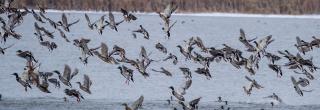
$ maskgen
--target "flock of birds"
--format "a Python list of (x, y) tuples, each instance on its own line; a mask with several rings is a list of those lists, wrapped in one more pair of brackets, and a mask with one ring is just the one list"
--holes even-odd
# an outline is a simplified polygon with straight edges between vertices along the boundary
[[(266, 51), (267, 46), (273, 42), (272, 36), (267, 36), (257, 40), (257, 38), (248, 39), (243, 29), (240, 29), (239, 41), (246, 47), (246, 51), (251, 55), (248, 57), (244, 57), (241, 51), (225, 44), (223, 48), (206, 47), (200, 37), (193, 37), (184, 41), (184, 45), (177, 45), (185, 60), (189, 60), (202, 65), (202, 68), (197, 68), (194, 72), (203, 76), (209, 80), (212, 78), (209, 68), (211, 63), (223, 61), (228, 63), (238, 69), (244, 68), (252, 77), (259, 68), (259, 63), (263, 57), (269, 60), (268, 66), (272, 70), (280, 77), (283, 75), (282, 70), (282, 66), (294, 71), (294, 73), (301, 74), (305, 76), (297, 78), (291, 76), (292, 84), (296, 92), (302, 97), (305, 92), (309, 92), (313, 91), (302, 89), (310, 84), (310, 80), (315, 80), (313, 73), (319, 68), (313, 64), (312, 58), (308, 59), (303, 58), (300, 53), (304, 54), (314, 49), (320, 47), (320, 39), (315, 37), (309, 42), (302, 40), (298, 37), (296, 37), (297, 42), (294, 46), (300, 51), (295, 55), (286, 50), (282, 51), (278, 51), (278, 55)], [(50, 51), (54, 51), (59, 46), (54, 42), (49, 40), (55, 38), (54, 31), (52, 32), (44, 27), (42, 27), (38, 24), (48, 23), (59, 32), (61, 37), (67, 42), (71, 42), (68, 38), (65, 33), (70, 31), (71, 27), (81, 20), (72, 21), (68, 20), (67, 15), (62, 13), (61, 21), (55, 21), (46, 16), (46, 10), (38, 5), (40, 12), (35, 12), (32, 8), (31, 12), (28, 8), (18, 9), (10, 6), (13, 0), (8, 4), (0, 7), (0, 15), (6, 14), (8, 20), (2, 16), (0, 17), (1, 27), (0, 37), (2, 42), (6, 42), (8, 38), (21, 39), (21, 35), (14, 30), (21, 24), (25, 15), (32, 14), (35, 20), (34, 26), (35, 30), (34, 35), (39, 39), (39, 43)], [(65, 65), (63, 71), (58, 70), (50, 71), (38, 71), (41, 63), (34, 57), (32, 51), (27, 51), (17, 50), (17, 56), (26, 60), (26, 65), (22, 74), (14, 73), (16, 80), (26, 91), (35, 87), (41, 91), (47, 93), (51, 93), (48, 87), (52, 85), (57, 88), (61, 88), (60, 81), (67, 87), (63, 90), (67, 96), (71, 96), (76, 98), (79, 103), (84, 98), (78, 89), (76, 89), (70, 81), (79, 73), (79, 69), (75, 68), (73, 70), (69, 65)], [(136, 71), (146, 78), (150, 76), (148, 69), (149, 65), (153, 62), (160, 62), (149, 58), (150, 55), (142, 45), (139, 58), (131, 59), (127, 57), (125, 49), (115, 45), (109, 50), (108, 46), (102, 42), (99, 47), (89, 48), (90, 39), (81, 38), (73, 40), (73, 45), (79, 48), (82, 53), (79, 58), (82, 63), (87, 64), (89, 57), (97, 57), (106, 63), (110, 64), (119, 65), (118, 68), (126, 83), (134, 82), (134, 71)], [(182, 106), (183, 110), (191, 110), (198, 109), (198, 104), (201, 100), (201, 96), (188, 102), (184, 97), (192, 84), (192, 70), (186, 67), (179, 68), (185, 77), (185, 84), (181, 88), (170, 86), (172, 96), (170, 100), (167, 100), (169, 104), (173, 101), (177, 101)], [(109, 18), (105, 19), (106, 15), (101, 16), (98, 20), (92, 22), (87, 14), (84, 15), (89, 29), (96, 30), (99, 34), (103, 34), (104, 29), (108, 27), (118, 32), (117, 26), (124, 22), (132, 22), (139, 19), (128, 11), (121, 9), (123, 16), (123, 20), (116, 21), (112, 12), (109, 12)], [(169, 40), (170, 37), (170, 31), (177, 21), (171, 23), (170, 16), (179, 7), (174, 2), (170, 2), (163, 12), (158, 12), (158, 14), (165, 24), (162, 29)], [(160, 61), (172, 61), (172, 65), (177, 65), (178, 61), (177, 56), (169, 52), (165, 45), (157, 43), (154, 48), (169, 56)], [(244, 93), (250, 95), (256, 89), (264, 88), (258, 81), (248, 76), (245, 76), (249, 84), (248, 86), (243, 86)], [(93, 84), (88, 75), (83, 74), (83, 82), (76, 82), (81, 90), (86, 93), (91, 94), (90, 88)], [(139, 33), (144, 39), (149, 39), (149, 33), (141, 24), (138, 29), (132, 31), (133, 38), (137, 38)], [(130, 106), (126, 103), (123, 104), (126, 110), (138, 110), (142, 105), (144, 97), (142, 96)], [(170, 77), (173, 76), (171, 72), (162, 66), (159, 70), (155, 69), (150, 69), (154, 72), (158, 72)], [(274, 93), (271, 96), (264, 97), (273, 99), (281, 103), (282, 101), (278, 95)], [(5, 54), (6, 50), (14, 46), (13, 44), (6, 47), (0, 47), (0, 54)], [(289, 61), (282, 65), (276, 63), (281, 59), (285, 58)], [(228, 101), (222, 101), (220, 96), (217, 102), (224, 102), (226, 106)], [(134, 69), (123, 64), (130, 64)], [(222, 105), (220, 109), (225, 109)], [(201, 51), (195, 51), (196, 48)], [(67, 101), (66, 97), (63, 98)]]

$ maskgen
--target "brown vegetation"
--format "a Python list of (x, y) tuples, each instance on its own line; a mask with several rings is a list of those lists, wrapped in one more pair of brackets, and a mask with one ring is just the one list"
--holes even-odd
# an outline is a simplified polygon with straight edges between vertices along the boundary
[[(251, 13), (274, 14), (320, 14), (320, 0), (172, 0), (177, 3), (179, 6), (178, 12), (217, 12), (240, 13)], [(67, 10), (108, 10), (119, 11), (121, 7), (129, 10), (146, 12), (159, 11), (164, 9), (166, 4), (171, 1), (171, 0), (15, 0), (14, 6), (21, 7), (25, 6), (29, 8), (36, 8), (36, 4), (39, 4), (50, 9)]]

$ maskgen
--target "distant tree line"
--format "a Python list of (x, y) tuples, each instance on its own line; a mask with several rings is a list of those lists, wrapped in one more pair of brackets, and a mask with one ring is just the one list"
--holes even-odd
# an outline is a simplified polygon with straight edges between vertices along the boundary
[(109, 10), (114, 11), (118, 11), (122, 8), (133, 11), (149, 12), (160, 11), (164, 9), (166, 4), (172, 1), (176, 2), (179, 6), (178, 11), (181, 12), (213, 12), (248, 13), (276, 14), (320, 14), (320, 0), (15, 0), (14, 5), (16, 7), (21, 7), (36, 8), (37, 3), (38, 4), (43, 7), (50, 9), (67, 10), (101, 10), (105, 11)]

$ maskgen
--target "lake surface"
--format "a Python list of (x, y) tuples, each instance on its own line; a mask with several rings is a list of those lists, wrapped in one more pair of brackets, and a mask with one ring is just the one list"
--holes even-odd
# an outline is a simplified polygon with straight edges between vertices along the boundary
[[(7, 50), (5, 55), (0, 55), (0, 92), (3, 98), (0, 102), (0, 109), (8, 110), (15, 109), (30, 109), (34, 110), (49, 109), (101, 109), (116, 110), (123, 109), (122, 103), (131, 103), (137, 99), (140, 95), (144, 95), (145, 99), (143, 109), (148, 110), (171, 110), (173, 106), (181, 109), (181, 105), (168, 105), (166, 101), (172, 95), (169, 86), (180, 87), (184, 84), (184, 77), (178, 67), (188, 67), (193, 71), (197, 68), (202, 66), (191, 61), (186, 61), (176, 46), (184, 44), (183, 40), (186, 40), (193, 36), (199, 36), (207, 47), (223, 48), (222, 43), (243, 51), (245, 47), (238, 40), (240, 27), (245, 30), (248, 39), (256, 37), (259, 39), (271, 34), (275, 40), (268, 46), (267, 51), (275, 54), (279, 50), (287, 50), (295, 54), (299, 51), (293, 46), (296, 42), (295, 37), (297, 36), (306, 41), (312, 41), (311, 36), (315, 36), (320, 37), (320, 19), (296, 18), (227, 17), (219, 16), (220, 17), (211, 16), (188, 16), (182, 15), (176, 16), (172, 16), (172, 21), (177, 21), (177, 24), (172, 28), (170, 40), (165, 39), (165, 34), (161, 31), (162, 22), (158, 15), (137, 14), (138, 20), (131, 23), (123, 23), (119, 25), (117, 32), (107, 27), (101, 36), (94, 30), (89, 30), (83, 13), (67, 13), (68, 20), (73, 21), (80, 19), (80, 22), (70, 28), (71, 32), (66, 34), (70, 40), (82, 38), (87, 38), (92, 39), (88, 47), (97, 47), (102, 42), (106, 43), (111, 51), (113, 45), (117, 45), (125, 49), (128, 58), (133, 59), (138, 58), (141, 46), (144, 46), (152, 59), (159, 60), (164, 59), (167, 55), (155, 49), (155, 44), (159, 42), (163, 44), (168, 49), (168, 53), (176, 54), (180, 62), (174, 66), (171, 61), (152, 63), (148, 69), (151, 77), (145, 78), (135, 70), (134, 75), (135, 82), (129, 85), (125, 84), (125, 80), (117, 68), (119, 65), (113, 65), (105, 63), (96, 57), (90, 57), (87, 65), (83, 65), (78, 58), (80, 57), (81, 51), (71, 43), (67, 43), (60, 36), (59, 31), (54, 31), (55, 39), (45, 39), (55, 42), (59, 47), (51, 53), (47, 48), (40, 46), (37, 39), (34, 34), (34, 22), (36, 22), (31, 14), (27, 15), (24, 19), (23, 24), (15, 29), (24, 37), (20, 40), (10, 39), (5, 43), (0, 43), (1, 48), (11, 44), (16, 44)], [(193, 72), (193, 82), (185, 97), (187, 101), (201, 97), (200, 108), (206, 110), (218, 109), (221, 104), (215, 102), (219, 96), (231, 103), (227, 107), (234, 109), (276, 109), (320, 109), (320, 93), (318, 87), (320, 89), (319, 72), (314, 72), (315, 80), (312, 80), (310, 85), (303, 89), (314, 90), (311, 92), (306, 92), (302, 98), (295, 92), (289, 76), (301, 77), (305, 77), (283, 67), (283, 71), (284, 75), (280, 78), (276, 77), (276, 73), (267, 67), (268, 60), (264, 58), (260, 63), (260, 68), (255, 76), (250, 76), (258, 81), (264, 88), (259, 90), (253, 89), (251, 96), (247, 96), (243, 91), (243, 86), (247, 86), (249, 83), (244, 77), (245, 75), (249, 76), (248, 72), (243, 69), (237, 69), (228, 63), (223, 62), (217, 63), (215, 62), (210, 65), (210, 71), (213, 77), (210, 81), (204, 77)], [(30, 50), (41, 63), (40, 71), (44, 71), (63, 70), (65, 64), (69, 64), (72, 69), (79, 68), (80, 72), (71, 82), (75, 89), (79, 89), (75, 82), (83, 81), (83, 74), (89, 75), (93, 82), (90, 95), (81, 91), (85, 98), (81, 103), (77, 103), (74, 98), (69, 98), (69, 103), (64, 103), (62, 98), (65, 97), (63, 90), (68, 87), (62, 85), (60, 89), (49, 86), (50, 94), (40, 92), (36, 87), (26, 93), (21, 85), (15, 81), (15, 77), (9, 74), (15, 73), (22, 73), (25, 65), (25, 60), (16, 56), (16, 50)], [(130, 32), (139, 28), (140, 24), (150, 33), (150, 40), (143, 39), (140, 34), (135, 40)], [(313, 57), (313, 60), (316, 65), (320, 65), (320, 50), (318, 48), (302, 57), (307, 58)], [(285, 103), (279, 104), (272, 108), (270, 103), (275, 100), (263, 98), (272, 94), (276, 93)], [(161, 66), (173, 73), (173, 77), (168, 77), (163, 74), (152, 72), (151, 69), (155, 69), (159, 70)], [(61, 13), (49, 13), (45, 14), (56, 21), (61, 20)], [(89, 16), (92, 20), (98, 20), (103, 13), (90, 13)], [(47, 28), (52, 32), (54, 29), (48, 24), (38, 23), (39, 25)], [(116, 21), (120, 21), (123, 17), (119, 14), (115, 14)], [(283, 59), (276, 63), (283, 65), (287, 60)], [(249, 54), (245, 51), (244, 56), (249, 58)], [(130, 65), (123, 64), (132, 68)]]

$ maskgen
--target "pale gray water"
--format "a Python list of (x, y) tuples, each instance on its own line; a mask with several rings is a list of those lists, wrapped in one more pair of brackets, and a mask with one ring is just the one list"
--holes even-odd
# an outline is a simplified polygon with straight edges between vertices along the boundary
[[(148, 53), (152, 51), (151, 58), (158, 60), (167, 57), (153, 47), (158, 41), (165, 45), (169, 51), (177, 55), (179, 60), (178, 65), (174, 66), (170, 61), (151, 64), (150, 68), (150, 78), (145, 79), (136, 71), (134, 77), (136, 82), (129, 85), (124, 84), (125, 79), (120, 75), (116, 65), (107, 64), (95, 57), (89, 58), (89, 63), (86, 67), (79, 61), (80, 51), (70, 43), (66, 43), (59, 35), (58, 31), (55, 32), (56, 38), (53, 40), (58, 44), (58, 48), (51, 53), (44, 47), (41, 47), (33, 34), (34, 30), (34, 19), (31, 14), (26, 17), (24, 23), (15, 30), (22, 34), (23, 38), (18, 41), (11, 38), (6, 44), (0, 43), (1, 47), (14, 43), (14, 47), (7, 50), (6, 54), (0, 56), (0, 92), (3, 96), (3, 101), (0, 101), (0, 109), (97, 109), (105, 109), (118, 110), (124, 108), (120, 105), (125, 102), (132, 102), (137, 99), (140, 95), (144, 95), (145, 99), (145, 110), (155, 110), (170, 109), (165, 100), (169, 98), (171, 94), (168, 86), (180, 87), (184, 82), (182, 74), (178, 68), (182, 66), (187, 67), (193, 70), (201, 66), (190, 61), (184, 61), (184, 57), (179, 53), (176, 45), (182, 45), (183, 41), (193, 36), (197, 36), (201, 37), (205, 45), (221, 48), (223, 43), (244, 51), (244, 46), (238, 41), (239, 29), (243, 28), (249, 38), (257, 37), (261, 38), (268, 35), (272, 35), (275, 40), (268, 48), (267, 50), (274, 53), (278, 50), (282, 50), (287, 49), (291, 52), (295, 53), (298, 51), (293, 46), (295, 42), (295, 37), (299, 36), (307, 41), (312, 40), (311, 36), (320, 36), (320, 19), (249, 18), (237, 17), (173, 16), (171, 20), (177, 20), (178, 22), (172, 30), (172, 36), (170, 40), (165, 39), (161, 29), (161, 20), (158, 16), (152, 15), (138, 15), (138, 20), (131, 23), (124, 23), (119, 26), (119, 33), (107, 28), (101, 37), (98, 32), (89, 30), (84, 19), (84, 14), (74, 13), (70, 13), (71, 20), (81, 19), (79, 23), (71, 27), (71, 33), (66, 34), (70, 40), (82, 37), (92, 39), (88, 46), (93, 47), (99, 46), (100, 42), (104, 42), (111, 48), (115, 44), (126, 49), (127, 55), (130, 59), (137, 58), (140, 50), (140, 46), (145, 46)], [(245, 80), (244, 76), (249, 74), (243, 69), (239, 70), (224, 62), (218, 63), (212, 63), (210, 69), (213, 79), (207, 80), (202, 76), (195, 74), (193, 76), (193, 83), (185, 96), (188, 101), (201, 96), (200, 109), (211, 109), (220, 107), (213, 103), (220, 96), (229, 101), (233, 102), (230, 106), (235, 109), (251, 109), (270, 108), (269, 103), (274, 100), (262, 98), (275, 92), (281, 97), (284, 104), (274, 108), (283, 109), (319, 109), (319, 100), (320, 94), (318, 89), (320, 86), (318, 71), (315, 75), (316, 80), (311, 81), (311, 85), (306, 88), (315, 90), (313, 92), (305, 93), (302, 98), (295, 92), (289, 79), (291, 75), (298, 76), (290, 70), (284, 69), (284, 76), (281, 78), (277, 78), (275, 73), (267, 67), (267, 60), (265, 59), (260, 62), (260, 68), (254, 78), (265, 87), (260, 90), (254, 90), (251, 96), (247, 96), (243, 91), (242, 87), (250, 84)], [(65, 104), (61, 101), (64, 96), (63, 89), (67, 87), (62, 84), (62, 88), (56, 90), (53, 86), (49, 87), (51, 94), (41, 93), (37, 88), (25, 93), (21, 86), (15, 81), (14, 76), (10, 75), (12, 72), (22, 73), (25, 61), (15, 55), (15, 51), (19, 49), (24, 50), (31, 50), (35, 56), (41, 63), (40, 71), (44, 71), (63, 70), (64, 64), (69, 64), (72, 69), (76, 67), (80, 69), (80, 74), (71, 81), (76, 89), (79, 87), (73, 82), (82, 81), (83, 74), (88, 74), (93, 81), (92, 91), (91, 95), (82, 92), (86, 99), (78, 105), (72, 98), (70, 103)], [(138, 39), (134, 39), (131, 35), (131, 31), (137, 29), (141, 23), (149, 32), (151, 36), (150, 40), (146, 40), (138, 35)], [(151, 72), (151, 68), (158, 69), (163, 66), (174, 73), (173, 77), (167, 77), (162, 74)], [(316, 65), (320, 65), (320, 49), (315, 49), (313, 52), (307, 53), (306, 58), (312, 55)], [(61, 13), (48, 13), (47, 15), (56, 21), (60, 20)], [(97, 20), (102, 14), (89, 14), (90, 18)], [(37, 23), (41, 26), (47, 27), (53, 31), (49, 24), (45, 24)], [(116, 20), (122, 19), (119, 15), (115, 15)], [(287, 60), (282, 60), (277, 64), (281, 64)], [(244, 56), (248, 57), (247, 52)], [(185, 20), (184, 24), (180, 23)]]

